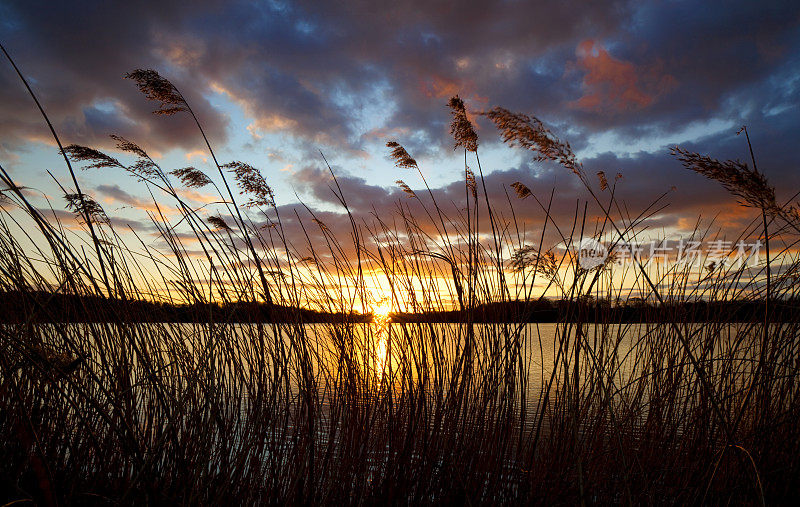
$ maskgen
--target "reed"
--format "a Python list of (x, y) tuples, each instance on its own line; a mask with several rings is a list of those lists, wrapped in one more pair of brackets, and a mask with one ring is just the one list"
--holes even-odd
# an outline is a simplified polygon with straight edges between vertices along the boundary
[[(583, 236), (606, 239), (613, 249), (644, 234), (649, 218), (663, 210), (662, 198), (634, 213), (617, 196), (618, 177), (590, 179), (572, 150), (536, 118), (496, 108), (484, 113), (507, 143), (533, 151), (534, 157), (560, 164), (584, 183), (589, 201), (578, 205), (570, 223), (555, 217), (550, 199), (516, 181), (505, 204), (490, 199), (478, 156), (478, 139), (463, 101), (455, 96), (449, 103), (455, 147), (464, 150), (464, 204), (452, 209), (405, 184), (393, 215), (355, 216), (332, 171), (334, 191), (349, 230), (343, 234), (312, 213), (292, 217), (302, 233), (293, 235), (263, 174), (243, 162), (216, 163), (220, 186), (196, 168), (162, 169), (138, 144), (114, 137), (129, 162), (87, 147), (68, 145), (62, 149), (68, 163), (85, 163), (85, 169), (126, 172), (154, 194), (151, 218), (163, 247), (156, 248), (116, 227), (113, 218), (78, 188), (65, 192), (68, 207), (80, 218), (82, 232), (73, 232), (53, 213), (37, 208), (11, 175), (0, 167), (4, 199), (0, 216), (0, 293), (13, 295), (24, 318), (0, 325), (0, 501), (50, 504), (117, 503), (471, 503), (780, 503), (795, 497), (798, 483), (800, 326), (794, 307), (798, 266), (792, 255), (798, 224), (790, 204), (780, 205), (762, 172), (680, 150), (674, 153), (689, 169), (722, 183), (737, 199), (763, 213), (741, 236), (759, 236), (771, 245), (767, 260), (751, 266), (720, 265), (702, 275), (682, 264), (634, 262), (619, 268), (612, 257), (593, 269), (582, 268), (574, 248)], [(177, 88), (154, 71), (137, 70), (129, 75), (163, 115), (188, 114), (202, 126)], [(395, 324), (364, 324), (351, 317), (376, 307), (372, 288), (379, 285), (394, 310)], [(158, 322), (135, 302), (183, 304), (192, 323)], [(181, 188), (214, 187), (221, 197), (216, 212), (194, 207), (181, 198)], [(459, 310), (462, 323), (401, 322), (399, 308), (411, 314)], [(77, 296), (84, 323), (66, 322), (53, 303), (60, 296)], [(422, 171), (398, 142), (386, 144), (399, 168)], [(521, 205), (542, 211), (542, 226), (534, 228), (515, 219)], [(544, 305), (558, 306), (557, 323), (525, 324)], [(302, 306), (336, 315), (331, 322), (310, 324)], [(505, 311), (498, 322), (478, 323), (489, 307)], [(246, 202), (239, 207), (227, 175), (232, 174)], [(624, 317), (625, 309), (635, 309), (636, 323)], [(168, 206), (179, 218), (165, 219)]]

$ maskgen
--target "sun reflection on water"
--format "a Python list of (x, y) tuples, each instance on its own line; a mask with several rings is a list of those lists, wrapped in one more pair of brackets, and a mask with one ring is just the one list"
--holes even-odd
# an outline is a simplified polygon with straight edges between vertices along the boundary
[(377, 328), (373, 344), (374, 358), (374, 370), (378, 377), (382, 377), (386, 372), (389, 355), (389, 339), (392, 309), (392, 304), (390, 299), (383, 299), (375, 304), (372, 309), (373, 321)]

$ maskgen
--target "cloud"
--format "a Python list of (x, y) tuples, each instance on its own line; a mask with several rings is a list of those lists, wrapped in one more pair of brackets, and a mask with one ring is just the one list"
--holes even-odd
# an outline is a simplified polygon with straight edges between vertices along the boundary
[(657, 81), (649, 84), (647, 92), (642, 89), (643, 84), (640, 75), (643, 71), (631, 63), (614, 58), (607, 50), (594, 40), (585, 40), (579, 44), (576, 53), (578, 60), (575, 65), (579, 70), (584, 71), (583, 83), (584, 95), (569, 105), (586, 110), (608, 112), (630, 109), (642, 109), (651, 105), (660, 94), (675, 86), (675, 78), (669, 75), (658, 76), (656, 71), (650, 70), (650, 81)]
[[(629, 220), (643, 212), (653, 215), (645, 224), (653, 234), (689, 234), (699, 223), (701, 228), (721, 229), (723, 234), (736, 235), (747, 229), (758, 214), (755, 210), (743, 207), (720, 185), (684, 168), (669, 152), (669, 146), (665, 145), (656, 151), (622, 155), (606, 152), (583, 160), (585, 172), (593, 178), (597, 171), (605, 171), (610, 179), (618, 172), (624, 176), (617, 184), (616, 197)], [(602, 216), (599, 209), (575, 176), (561, 166), (533, 161), (533, 153), (516, 149), (519, 162), (516, 166), (487, 173), (484, 182), (498, 214), (510, 219), (512, 215), (507, 203), (506, 192), (511, 195), (516, 220), (530, 230), (539, 230), (544, 223), (544, 211), (533, 198), (517, 201), (509, 185), (518, 180), (530, 187), (537, 198), (546, 206), (552, 190), (556, 190), (550, 212), (555, 222), (568, 229), (575, 216), (576, 206), (588, 201), (589, 218)], [(385, 188), (371, 184), (363, 178), (334, 170), (337, 175), (338, 188), (327, 171), (309, 166), (294, 174), (302, 197), (325, 204), (325, 209), (342, 209), (334, 192), (341, 189), (351, 211), (359, 223), (368, 223), (375, 215), (387, 221), (397, 219), (400, 205), (418, 218), (421, 227), (435, 235), (436, 230), (421, 203), (433, 209), (426, 189), (414, 188), (419, 199), (410, 199), (397, 187)], [(749, 126), (759, 168), (777, 188), (778, 199), (782, 202), (794, 197), (792, 191), (800, 185), (797, 163), (783, 150), (777, 148), (783, 143), (776, 132), (791, 136), (800, 134), (800, 119), (790, 111), (761, 118)], [(722, 131), (698, 141), (684, 143), (682, 147), (721, 159), (749, 159), (749, 151), (744, 138), (731, 129)], [(457, 222), (464, 207), (465, 189), (462, 181), (457, 181), (432, 190), (432, 196), (448, 218)], [(347, 238), (350, 225), (348, 220), (333, 220), (343, 228), (335, 232)], [(484, 211), (481, 221), (482, 230), (488, 230), (487, 216)]]
[[(118, 133), (154, 151), (183, 150), (189, 157), (207, 154), (195, 126), (185, 114), (166, 118), (151, 115), (153, 108), (123, 75), (134, 68), (155, 67), (176, 83), (195, 109), (213, 144), (232, 151), (231, 123), (236, 122), (249, 142), (268, 143), (268, 134), (283, 133), (286, 143), (268, 150), (270, 161), (292, 170), (292, 182), (313, 211), (340, 234), (348, 234), (349, 220), (331, 210), (338, 206), (328, 174), (312, 165), (318, 148), (338, 155), (333, 166), (350, 207), (362, 222), (395, 211), (399, 203), (424, 217), (424, 208), (397, 188), (383, 188), (370, 170), (346, 173), (339, 167), (360, 166), (366, 150), (390, 139), (398, 139), (415, 157), (447, 162), (453, 153), (448, 131), (447, 97), (458, 92), (472, 112), (496, 105), (538, 116), (577, 149), (592, 148), (586, 171), (623, 172), (619, 195), (635, 210), (667, 191), (671, 205), (653, 224), (685, 229), (699, 213), (722, 216), (729, 227), (744, 221), (719, 186), (685, 170), (668, 155), (666, 143), (690, 125), (749, 125), (761, 169), (783, 190), (800, 184), (793, 142), (799, 134), (800, 81), (796, 76), (800, 61), (800, 4), (787, 2), (767, 6), (739, 0), (720, 6), (712, 2), (553, 1), (424, 2), (404, 0), (385, 5), (357, 0), (338, 2), (266, 2), (202, 0), (198, 2), (127, 2), (123, 16), (115, 5), (35, 1), (8, 1), (3, 8), (6, 45), (30, 80), (64, 140), (107, 148), (109, 133)], [(520, 152), (508, 157), (511, 162), (485, 175), (491, 196), (502, 203), (507, 185), (516, 180), (531, 184), (544, 200), (555, 185), (558, 189), (553, 209), (560, 220), (570, 221), (577, 200), (587, 198), (574, 179), (556, 167), (533, 164), (531, 154)], [(0, 151), (13, 154), (28, 140), (48, 140), (49, 133), (10, 67), (0, 72)], [(722, 158), (748, 158), (746, 147), (732, 129), (716, 132), (704, 130), (679, 141), (688, 148)], [(464, 193), (462, 184), (437, 166), (428, 169), (443, 183), (431, 193), (457, 218)], [(494, 150), (500, 138), (479, 118), (481, 150)], [(244, 119), (230, 118), (219, 108), (220, 96), (242, 107)], [(134, 205), (136, 198), (125, 189), (107, 187), (107, 198)], [(517, 215), (541, 225), (541, 211), (527, 200)], [(289, 223), (309, 212), (293, 203), (282, 209)], [(591, 146), (591, 139), (610, 132), (615, 144)], [(642, 139), (648, 152), (631, 153)], [(197, 202), (212, 202), (216, 197), (195, 195)]]
[(103, 202), (110, 203), (119, 202), (137, 207), (142, 206), (143, 201), (138, 198), (133, 197), (133, 196), (119, 187), (119, 186), (115, 184), (113, 185), (100, 185), (96, 187), (96, 191), (105, 198), (102, 198)]
[[(46, 219), (60, 224), (71, 230), (85, 230), (82, 220), (73, 212), (65, 210), (48, 208), (36, 208), (37, 211)], [(151, 223), (144, 221), (136, 220), (129, 217), (119, 217), (113, 216), (109, 218), (109, 224), (115, 228), (119, 232), (129, 229), (137, 232), (144, 231), (152, 232), (154, 228)]]
[[(204, 86), (192, 79), (191, 73), (178, 67), (168, 68), (163, 53), (163, 38), (154, 34), (172, 33), (190, 11), (190, 5), (173, 2), (153, 8), (145, 2), (127, 4), (124, 15), (112, 14), (110, 6), (77, 2), (48, 3), (39, 1), (23, 2), (11, 1), (3, 9), (5, 30), (4, 43), (29, 81), (65, 143), (77, 143), (105, 147), (111, 145), (107, 134), (116, 133), (151, 147), (155, 151), (165, 151), (172, 148), (193, 149), (200, 146), (202, 141), (193, 122), (183, 114), (168, 118), (158, 118), (151, 114), (156, 105), (147, 102), (132, 82), (123, 80), (124, 74), (136, 68), (158, 68), (178, 86), (196, 110), (211, 138), (219, 142), (226, 141), (227, 116), (214, 109), (203, 95)], [(6, 62), (0, 72), (0, 99), (4, 113), (0, 119), (0, 134), (7, 144), (16, 145), (32, 140), (50, 140), (47, 128), (19, 79)], [(197, 9), (210, 8), (209, 4), (197, 3)]]
[[(98, 198), (106, 208), (107, 213), (113, 218), (131, 214), (121, 211), (126, 208), (152, 213), (156, 216), (162, 215), (169, 217), (180, 214), (180, 209), (164, 200), (157, 203), (150, 199), (143, 199), (135, 196), (122, 189), (118, 184), (101, 184), (94, 188)], [(205, 204), (213, 202), (219, 202), (221, 199), (192, 189), (176, 189), (179, 196), (186, 201)], [(110, 208), (115, 204), (122, 204), (116, 208)]]
[[(583, 136), (612, 127), (631, 139), (732, 112), (727, 100), (749, 87), (762, 103), (778, 85), (772, 76), (796, 60), (798, 7), (788, 3), (765, 10), (742, 0), (720, 7), (707, 3), (550, 1), (532, 3), (499, 1), (462, 3), (400, 1), (388, 5), (366, 4), (358, 0), (323, 4), (302, 1), (265, 3), (204, 1), (176, 2), (154, 8), (147, 2), (127, 3), (125, 16), (114, 16), (110, 5), (43, 5), (38, 2), (11, 2), (7, 9), (8, 43), (66, 137), (87, 144), (106, 143), (104, 135), (112, 131), (154, 145), (153, 150), (180, 147), (191, 151), (199, 146), (196, 130), (187, 117), (155, 118), (148, 114), (153, 109), (121, 75), (136, 67), (159, 67), (189, 98), (215, 142), (225, 143), (229, 119), (208, 102), (209, 93), (222, 93), (244, 109), (253, 137), (279, 131), (316, 147), (332, 146), (345, 153), (357, 153), (368, 139), (363, 132), (396, 129), (410, 132), (409, 148), (435, 150), (446, 148), (446, 120), (441, 116), (447, 96), (455, 94), (531, 113), (571, 126)], [(45, 138), (45, 131), (11, 72), (0, 74), (4, 103), (11, 105), (0, 121), (0, 134), (17, 140)]]
[[(101, 184), (95, 188), (98, 198), (106, 209), (107, 214), (111, 216), (118, 216), (121, 208), (127, 208), (169, 215), (178, 212), (174, 207), (161, 204), (157, 206), (152, 200), (147, 200), (136, 197), (124, 190), (118, 185)], [(122, 204), (123, 206), (114, 209), (109, 206), (116, 204)]]

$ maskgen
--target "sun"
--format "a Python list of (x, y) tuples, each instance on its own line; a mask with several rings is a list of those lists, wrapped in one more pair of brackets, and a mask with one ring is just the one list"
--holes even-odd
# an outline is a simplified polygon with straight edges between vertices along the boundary
[(372, 314), (375, 322), (380, 323), (385, 323), (389, 321), (390, 315), (392, 311), (392, 305), (390, 300), (386, 299), (376, 302), (376, 305), (372, 307)]

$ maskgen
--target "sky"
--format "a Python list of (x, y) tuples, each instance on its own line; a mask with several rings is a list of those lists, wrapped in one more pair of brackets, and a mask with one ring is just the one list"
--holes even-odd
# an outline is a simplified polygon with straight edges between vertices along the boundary
[[(330, 163), (355, 214), (386, 213), (405, 195), (394, 181), (401, 179), (416, 190), (423, 184), (419, 174), (395, 167), (384, 143), (396, 139), (417, 159), (424, 177), (439, 200), (455, 202), (463, 196), (463, 152), (454, 151), (447, 100), (457, 94), (464, 99), (479, 135), (481, 166), (489, 194), (503, 198), (509, 184), (519, 180), (546, 198), (556, 188), (555, 215), (569, 221), (577, 200), (588, 198), (573, 176), (558, 166), (534, 161), (531, 153), (504, 146), (490, 123), (476, 113), (497, 106), (536, 116), (573, 147), (588, 172), (622, 173), (618, 195), (633, 210), (642, 209), (666, 192), (667, 207), (652, 223), (670, 235), (690, 230), (700, 218), (731, 232), (746, 225), (754, 216), (714, 183), (684, 169), (668, 152), (675, 145), (723, 159), (749, 159), (746, 141), (735, 133), (746, 124), (759, 166), (786, 201), (800, 184), (794, 151), (800, 132), (800, 4), (792, 1), (495, 1), (468, 2), (394, 1), (281, 2), (277, 1), (42, 2), (29, 0), (0, 2), (0, 40), (27, 76), (64, 142), (96, 147), (124, 159), (108, 136), (115, 133), (141, 145), (167, 169), (193, 166), (215, 176), (207, 152), (194, 124), (184, 115), (165, 117), (150, 114), (156, 105), (145, 100), (125, 73), (138, 68), (154, 68), (178, 87), (195, 110), (222, 162), (240, 160), (259, 168), (273, 188), (284, 217), (308, 206), (333, 227), (345, 226), (322, 154)], [(11, 66), (0, 64), (0, 164), (43, 205), (46, 196), (55, 208), (64, 208), (54, 178), (66, 186), (68, 176), (47, 129)], [(157, 235), (145, 214), (154, 208), (147, 188), (121, 173), (105, 169), (81, 171), (79, 177), (84, 191), (95, 196), (114, 220), (145, 234)], [(199, 205), (216, 199), (203, 189), (184, 194)], [(519, 211), (521, 217), (541, 224), (541, 212), (531, 205)]]

